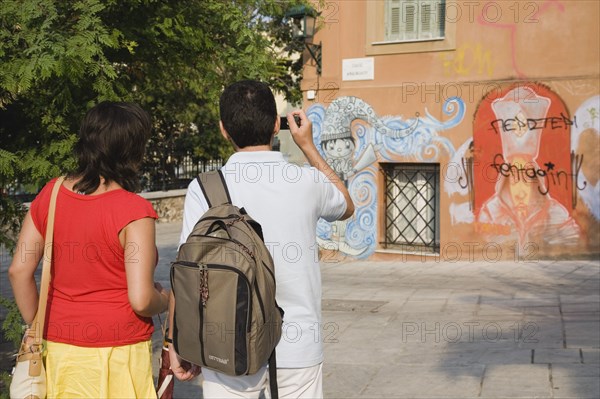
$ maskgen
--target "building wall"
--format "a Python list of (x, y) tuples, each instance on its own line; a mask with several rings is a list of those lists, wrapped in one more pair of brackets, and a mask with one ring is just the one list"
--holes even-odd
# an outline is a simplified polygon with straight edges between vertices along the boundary
[[(358, 207), (354, 218), (342, 225), (322, 223), (318, 226), (321, 247), (363, 259), (378, 252), (419, 252), (418, 248), (385, 245), (386, 191), (382, 169), (387, 163), (439, 163), (439, 247), (435, 250), (442, 259), (495, 258), (533, 258), (600, 253), (600, 169), (599, 165), (600, 77), (600, 2), (585, 1), (447, 2), (446, 7), (446, 37), (444, 41), (386, 45), (372, 44), (382, 35), (383, 0), (325, 2), (321, 8), (322, 25), (313, 42), (322, 42), (322, 75), (318, 77), (308, 56), (303, 78), (304, 106), (313, 122), (316, 145), (336, 131), (349, 133), (355, 141), (345, 167), (359, 169), (344, 178)], [(344, 59), (374, 58), (374, 79), (350, 81), (342, 78)], [(315, 99), (308, 100), (308, 91), (315, 91)]]

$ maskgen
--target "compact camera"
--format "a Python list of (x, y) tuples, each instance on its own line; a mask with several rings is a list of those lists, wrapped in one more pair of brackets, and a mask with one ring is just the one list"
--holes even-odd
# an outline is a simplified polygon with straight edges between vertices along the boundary
[[(282, 116), (281, 118), (280, 116), (280, 130), (290, 130), (288, 121), (286, 116)], [(294, 118), (297, 125), (300, 126), (301, 124), (301, 120), (299, 116), (295, 115)]]

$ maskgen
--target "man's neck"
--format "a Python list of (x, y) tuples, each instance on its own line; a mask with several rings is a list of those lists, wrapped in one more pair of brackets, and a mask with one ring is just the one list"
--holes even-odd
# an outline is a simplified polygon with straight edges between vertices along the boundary
[(270, 145), (260, 145), (256, 146), (249, 146), (242, 148), (236, 148), (236, 152), (248, 152), (267, 151), (272, 151), (272, 146)]

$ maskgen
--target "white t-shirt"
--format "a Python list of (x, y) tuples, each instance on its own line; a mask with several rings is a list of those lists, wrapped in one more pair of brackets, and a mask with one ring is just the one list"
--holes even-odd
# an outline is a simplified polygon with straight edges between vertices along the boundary
[[(245, 208), (249, 215), (261, 225), (265, 242), (274, 260), (277, 287), (276, 298), (279, 306), (285, 310), (282, 337), (276, 349), (278, 368), (301, 368), (315, 366), (323, 361), (321, 310), (321, 277), (318, 259), (318, 247), (316, 241), (316, 227), (319, 217), (329, 221), (337, 220), (345, 213), (347, 205), (342, 193), (323, 173), (314, 168), (302, 167), (286, 162), (281, 153), (270, 151), (235, 152), (222, 169), (233, 205)], [(190, 183), (185, 200), (183, 222), (180, 245), (184, 243), (199, 219), (208, 210), (208, 204), (196, 179)]]

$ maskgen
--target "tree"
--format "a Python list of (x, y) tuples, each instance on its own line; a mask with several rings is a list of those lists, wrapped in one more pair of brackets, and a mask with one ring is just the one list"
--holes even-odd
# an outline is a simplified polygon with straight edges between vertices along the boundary
[(87, 0), (69, 1), (47, 0), (0, 0), (0, 183), (3, 190), (1, 206), (4, 216), (11, 205), (4, 195), (8, 189), (29, 189), (35, 192), (48, 178), (70, 169), (74, 165), (71, 153), (81, 116), (94, 104), (103, 100), (135, 101), (149, 111), (154, 118), (155, 128), (148, 152), (147, 166), (165, 166), (165, 150), (191, 151), (196, 160), (227, 156), (231, 150), (220, 137), (218, 130), (218, 97), (223, 87), (236, 80), (250, 78), (266, 81), (292, 101), (300, 100), (299, 81), (302, 60), (293, 61), (290, 56), (302, 49), (302, 44), (293, 41), (283, 21), (286, 10), (304, 1), (250, 0), (206, 0), (184, 1), (134, 0)]

